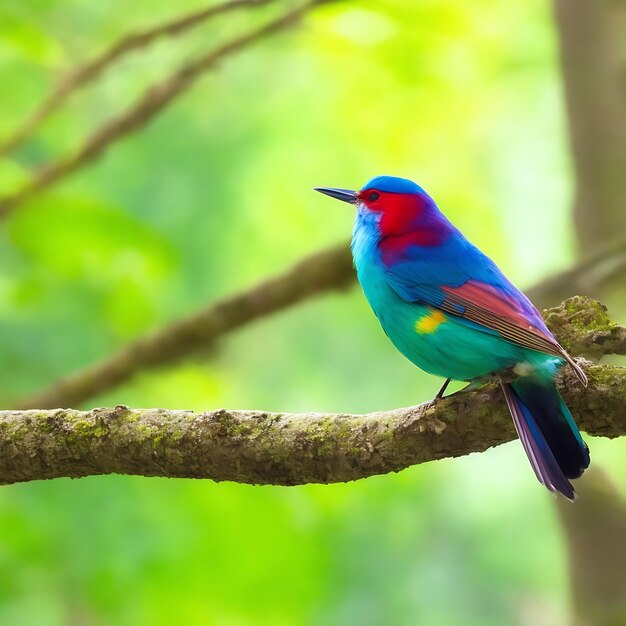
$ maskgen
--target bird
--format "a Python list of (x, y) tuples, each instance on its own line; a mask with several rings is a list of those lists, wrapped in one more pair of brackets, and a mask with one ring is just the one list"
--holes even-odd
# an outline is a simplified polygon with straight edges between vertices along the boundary
[(356, 273), (365, 296), (389, 339), (402, 354), (422, 370), (446, 379), (434, 401), (441, 399), (450, 380), (467, 381), (471, 386), (489, 378), (497, 377), (520, 440), (537, 478), (549, 491), (573, 501), (576, 495), (571, 479), (579, 478), (590, 463), (589, 451), (570, 412), (560, 395), (555, 383), (557, 371), (567, 362), (582, 385), (587, 385), (587, 378), (582, 368), (558, 343), (529, 299), (507, 279), (495, 263), (472, 243), (451, 223), (424, 189), (409, 179), (383, 175), (372, 178), (359, 190), (330, 187), (314, 187), (315, 191), (356, 206), (351, 246)]

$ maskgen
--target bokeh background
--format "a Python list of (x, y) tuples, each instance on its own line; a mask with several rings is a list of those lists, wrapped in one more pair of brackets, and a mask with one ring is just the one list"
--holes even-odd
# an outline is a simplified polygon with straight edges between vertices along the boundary
[[(584, 254), (572, 215), (577, 176), (570, 147), (557, 24), (549, 2), (463, 2), (383, 0), (331, 3), (314, 9), (299, 24), (227, 59), (141, 129), (126, 135), (97, 160), (21, 205), (0, 226), (0, 394), (4, 406), (102, 358), (135, 337), (283, 270), (306, 254), (349, 238), (352, 211), (310, 191), (316, 184), (356, 188), (373, 175), (387, 173), (413, 178), (432, 193), (448, 216), (523, 288), (567, 267)], [(514, 442), (482, 454), (437, 462), (349, 484), (285, 488), (115, 476), (14, 485), (0, 489), (0, 622), (1, 626), (292, 625), (566, 626), (571, 616), (570, 564), (563, 526), (553, 500), (536, 482), (519, 443)], [(212, 350), (138, 376), (83, 406), (127, 405), (198, 409), (219, 407), (364, 412), (418, 403), (433, 397), (441, 381), (415, 370), (388, 342), (358, 288), (318, 298), (233, 333)], [(0, 137), (7, 137), (68, 70), (126, 35), (206, 6), (205, 0), (101, 0), (1, 0), (0, 5)], [(133, 103), (147, 87), (168, 75), (184, 61), (277, 14), (287, 6), (271, 2), (267, 7), (225, 15), (181, 36), (164, 38), (130, 55), (72, 98), (20, 147), (0, 160), (0, 196), (16, 191), (37, 168), (75, 149), (96, 126)], [(626, 468), (625, 443), (591, 440), (594, 463), (619, 481)], [(606, 293), (614, 319), (625, 319), (623, 296)]]

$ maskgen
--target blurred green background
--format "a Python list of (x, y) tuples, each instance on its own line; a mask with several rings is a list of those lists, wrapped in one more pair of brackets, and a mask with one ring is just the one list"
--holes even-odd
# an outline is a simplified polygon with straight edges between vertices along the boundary
[[(310, 191), (315, 184), (356, 188), (373, 175), (388, 173), (413, 178), (431, 192), (449, 217), (523, 288), (568, 265), (576, 258), (571, 214), (572, 182), (556, 36), (549, 5), (544, 2), (386, 1), (330, 4), (316, 10), (296, 29), (267, 40), (225, 62), (139, 132), (116, 144), (104, 157), (28, 203), (0, 226), (0, 396), (4, 405), (102, 357), (131, 338), (285, 268), (305, 254), (348, 238), (353, 214)], [(566, 547), (550, 496), (536, 482), (517, 441), (494, 450), (343, 485), (282, 488), (115, 476), (14, 485), (0, 489), (0, 622), (1, 626), (260, 625), (565, 625), (570, 609)], [(204, 409), (220, 407), (364, 412), (418, 403), (432, 397), (441, 382), (418, 371), (389, 344), (359, 290), (325, 296), (244, 329), (222, 341), (218, 350), (141, 376), (89, 404)], [(0, 5), (0, 136), (6, 136), (51, 89), (59, 75), (125, 34), (202, 6), (202, 0), (137, 0), (1, 0)], [(276, 12), (272, 7), (225, 17), (180, 38), (166, 39), (130, 57), (72, 100), (15, 154), (0, 161), (0, 192), (16, 190), (34, 168), (77, 146), (91, 129), (135, 100), (143, 90), (191, 57)], [(594, 461), (616, 474), (626, 469), (623, 442), (591, 441)]]

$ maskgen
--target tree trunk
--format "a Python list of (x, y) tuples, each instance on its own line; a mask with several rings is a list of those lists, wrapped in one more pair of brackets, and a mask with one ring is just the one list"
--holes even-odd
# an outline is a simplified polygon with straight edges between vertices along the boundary
[(626, 2), (622, 0), (555, 0), (555, 11), (560, 39), (560, 51), (569, 124), (573, 163), (576, 176), (574, 215), (580, 251), (586, 253), (626, 230)]

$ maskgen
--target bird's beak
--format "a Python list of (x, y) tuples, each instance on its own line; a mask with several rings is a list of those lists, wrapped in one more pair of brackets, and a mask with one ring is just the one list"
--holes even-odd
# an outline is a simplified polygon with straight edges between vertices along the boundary
[(339, 200), (349, 203), (354, 204), (358, 202), (357, 192), (352, 190), (337, 188), (315, 187), (314, 190)]

